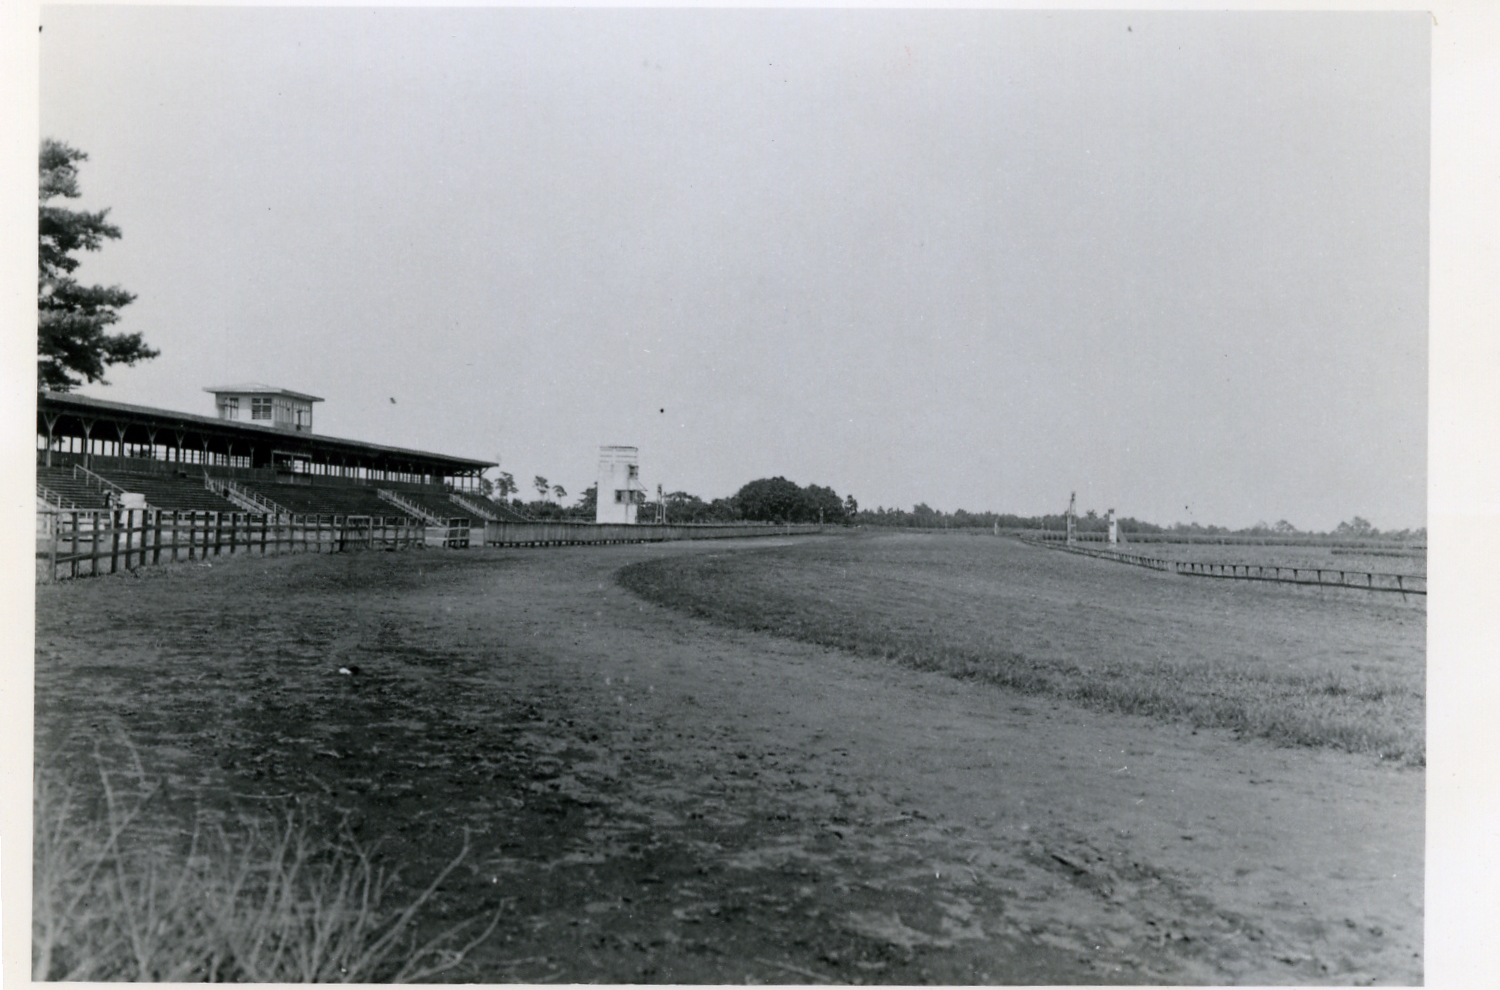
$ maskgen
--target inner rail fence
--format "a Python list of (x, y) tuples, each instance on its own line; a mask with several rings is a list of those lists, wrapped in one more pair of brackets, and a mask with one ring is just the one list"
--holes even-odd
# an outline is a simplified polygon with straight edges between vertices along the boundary
[(486, 546), (557, 546), (599, 544), (657, 542), (684, 540), (817, 534), (824, 531), (821, 524), (736, 523), (732, 524), (703, 523), (699, 524), (620, 524), (576, 522), (513, 522), (491, 521), (484, 525), (484, 542)]
[(45, 581), (120, 572), (144, 566), (237, 554), (331, 553), (357, 549), (405, 549), (422, 546), (467, 547), (482, 536), (485, 546), (534, 547), (797, 535), (823, 532), (819, 524), (710, 524), (626, 525), (554, 522), (521, 523), (487, 522), (483, 527), (459, 517), (437, 525), (406, 517), (389, 517), (140, 509), (65, 509), (49, 507), (37, 510), (37, 557), (44, 562)]
[(1187, 576), (1325, 587), (1337, 587), (1369, 591), (1427, 596), (1426, 575), (1371, 572), (1312, 566), (1295, 566), (1176, 561), (1136, 554), (1096, 549), (1054, 541), (1022, 537), (1022, 543)]

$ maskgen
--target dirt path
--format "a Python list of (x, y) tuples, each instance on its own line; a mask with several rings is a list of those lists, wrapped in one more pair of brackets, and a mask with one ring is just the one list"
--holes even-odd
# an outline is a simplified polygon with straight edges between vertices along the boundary
[[(321, 787), (394, 855), (445, 854), (469, 827), (475, 850), (445, 909), (456, 915), (503, 903), (503, 925), (457, 978), (489, 981), (1023, 983), (1413, 983), (1421, 981), (1423, 774), (1360, 757), (1285, 748), (1079, 709), (770, 637), (724, 630), (640, 601), (612, 583), (619, 566), (656, 554), (726, 552), (728, 544), (540, 550), (241, 561), (177, 578), (86, 582), (38, 593), (38, 747), (52, 724), (87, 710), (123, 719), (162, 770), (239, 793)], [(118, 699), (145, 661), (157, 675), (157, 705), (145, 713)], [(221, 711), (205, 726), (201, 658), (216, 642)], [(243, 636), (226, 651), (203, 610), (220, 612)], [(60, 618), (68, 604), (102, 615), (94, 630)], [(353, 656), (362, 667), (357, 682), (335, 672)]]

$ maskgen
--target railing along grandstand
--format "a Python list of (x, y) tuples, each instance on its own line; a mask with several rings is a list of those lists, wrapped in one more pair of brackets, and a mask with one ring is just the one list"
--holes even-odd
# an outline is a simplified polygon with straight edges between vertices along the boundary
[(81, 474), (87, 483), (98, 488), (107, 494), (111, 494), (117, 497), (125, 494), (125, 489), (121, 486), (98, 474), (81, 464), (74, 463), (72, 470), (73, 475), (76, 479)]
[(229, 479), (214, 478), (205, 472), (204, 477), (205, 488), (231, 501), (250, 509), (269, 514), (284, 514), (284, 509), (275, 503)]
[(449, 490), (447, 494), (450, 500), (455, 504), (467, 510), (482, 520), (493, 521), (497, 519), (493, 506), (486, 507), (479, 504), (480, 500), (469, 497), (455, 491)]
[(390, 489), (378, 488), (376, 493), (380, 498), (405, 511), (408, 515), (419, 518), (430, 524), (445, 524), (447, 519), (441, 518), (416, 502)]
[(52, 491), (41, 484), (37, 482), (36, 487), (37, 498), (45, 503), (50, 507), (57, 509), (70, 509), (76, 507), (75, 503), (66, 497)]

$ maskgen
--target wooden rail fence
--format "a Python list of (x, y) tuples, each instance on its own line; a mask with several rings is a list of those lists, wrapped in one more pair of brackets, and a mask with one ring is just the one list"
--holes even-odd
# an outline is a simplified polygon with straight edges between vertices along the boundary
[(1426, 596), (1426, 575), (1371, 572), (1312, 566), (1295, 566), (1176, 561), (1135, 554), (1089, 548), (1048, 540), (1021, 538), (1027, 544), (1188, 576), (1281, 583), (1307, 586), (1338, 587), (1362, 590)]
[(755, 523), (723, 524), (602, 524), (582, 522), (531, 522), (523, 523), (491, 521), (484, 525), (484, 543), (488, 546), (554, 546), (596, 544), (656, 542), (681, 540), (814, 534), (824, 531), (820, 524), (777, 524)]
[[(411, 518), (142, 509), (62, 509), (37, 508), (37, 556), (46, 561), (46, 580), (112, 573), (141, 566), (239, 553), (338, 552), (354, 548), (406, 548), (425, 545), (468, 547), (481, 527), (459, 518), (437, 526)], [(490, 521), (481, 528), (485, 546), (554, 546), (810, 534), (824, 531), (821, 525), (717, 524), (622, 525), (558, 522), (511, 523)]]
[(38, 510), (38, 556), (46, 558), (48, 580), (111, 573), (146, 565), (239, 553), (336, 552), (355, 547), (404, 548), (424, 543), (428, 537), (425, 526), (410, 519), (393, 517), (259, 514), (243, 512), (175, 511), (149, 509)]

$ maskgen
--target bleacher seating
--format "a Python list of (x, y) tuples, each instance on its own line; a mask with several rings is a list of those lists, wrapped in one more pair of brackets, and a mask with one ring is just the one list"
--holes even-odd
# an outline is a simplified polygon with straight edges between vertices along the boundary
[(243, 508), (205, 487), (201, 474), (195, 478), (190, 475), (185, 477), (172, 474), (132, 474), (121, 472), (100, 472), (101, 476), (118, 485), (127, 492), (135, 492), (144, 495), (147, 504), (153, 508), (171, 511), (245, 512)]
[(71, 467), (47, 467), (38, 465), (36, 469), (37, 483), (65, 500), (65, 506), (80, 509), (100, 509), (109, 507), (109, 501), (105, 493), (92, 482), (81, 476), (75, 478)]
[[(395, 493), (400, 497), (414, 504), (435, 517), (446, 521), (458, 519), (471, 519), (475, 514), (448, 498), (446, 494), (413, 492), (409, 490), (400, 490)], [(401, 511), (396, 506), (391, 508)]]
[(400, 508), (379, 498), (374, 488), (355, 485), (283, 485), (259, 482), (241, 482), (242, 487), (276, 504), (292, 514), (303, 515), (309, 514), (347, 516), (351, 515), (394, 518), (407, 515)]

